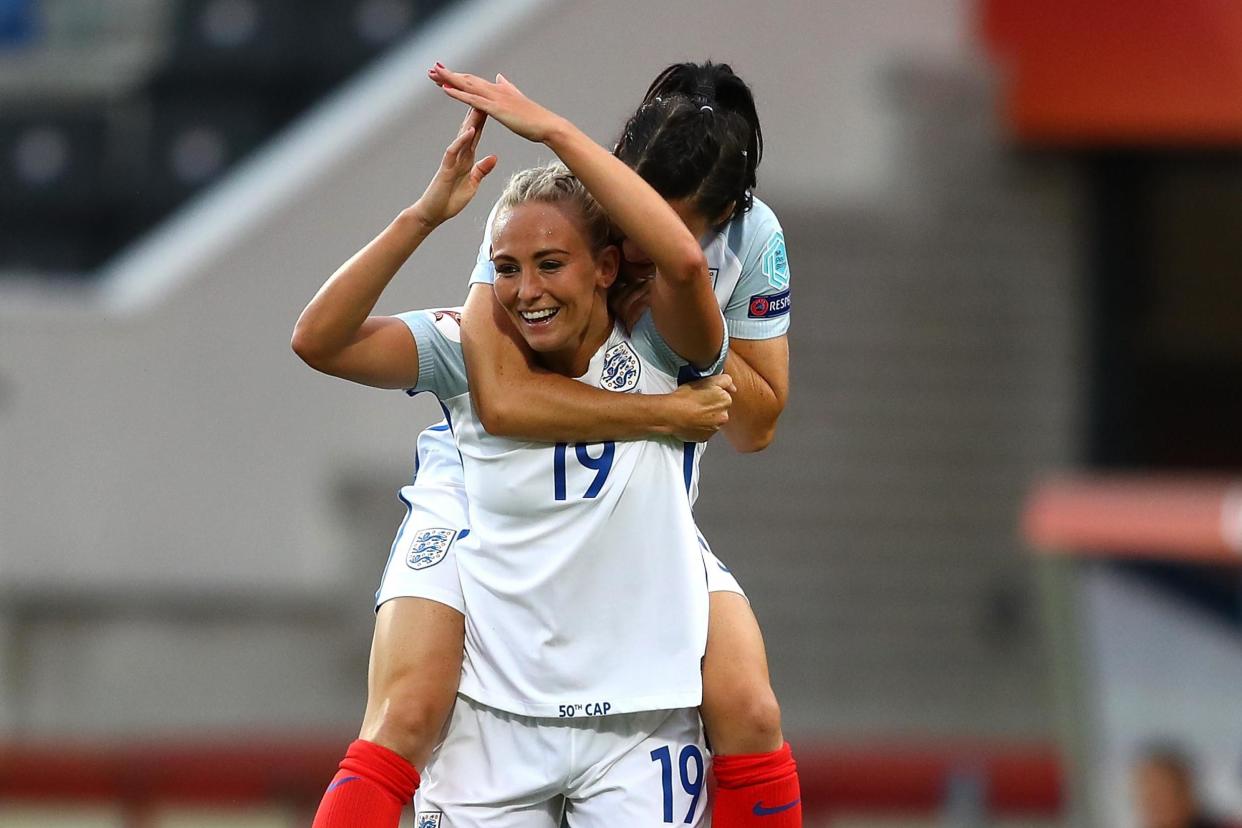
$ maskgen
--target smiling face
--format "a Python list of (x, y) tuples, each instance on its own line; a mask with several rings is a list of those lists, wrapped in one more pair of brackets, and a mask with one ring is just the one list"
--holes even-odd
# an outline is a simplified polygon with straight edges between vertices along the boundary
[(617, 248), (610, 246), (594, 251), (583, 222), (569, 203), (529, 201), (501, 210), (492, 226), (492, 259), (495, 269), (495, 294), (530, 347), (550, 369), (572, 376), (582, 375), (592, 355), (610, 332), (611, 322), (607, 305), (607, 291), (616, 276), (618, 259)]

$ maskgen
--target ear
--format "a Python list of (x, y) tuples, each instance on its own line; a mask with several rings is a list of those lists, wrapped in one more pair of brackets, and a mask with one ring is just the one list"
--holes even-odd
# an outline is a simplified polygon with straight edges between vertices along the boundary
[(596, 256), (597, 276), (596, 283), (598, 287), (606, 290), (612, 286), (618, 276), (620, 260), (620, 252), (617, 245), (608, 245)]

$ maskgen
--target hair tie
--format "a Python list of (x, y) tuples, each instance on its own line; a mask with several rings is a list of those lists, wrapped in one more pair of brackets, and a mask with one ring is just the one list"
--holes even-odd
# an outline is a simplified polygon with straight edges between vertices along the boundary
[(709, 105), (704, 105), (700, 107), (700, 112), (706, 111), (707, 112), (714, 112), (713, 108)]

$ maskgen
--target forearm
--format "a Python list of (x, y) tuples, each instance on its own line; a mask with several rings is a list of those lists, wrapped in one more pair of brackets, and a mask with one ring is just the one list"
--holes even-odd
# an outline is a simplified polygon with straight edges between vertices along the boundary
[(699, 245), (677, 214), (657, 192), (632, 170), (568, 121), (560, 119), (543, 141), (582, 182), (622, 232), (650, 255), (661, 276), (672, 281), (697, 278), (705, 266)]
[(340, 267), (319, 290), (299, 317), (294, 333), (294, 348), (300, 352), (336, 353), (349, 346), (373, 310), (380, 296), (400, 268), (433, 229), (411, 209), (407, 208), (376, 237)]
[(500, 388), (511, 401), (495, 410), (494, 424), (502, 435), (519, 439), (553, 442), (562, 441), (593, 442), (608, 440), (640, 439), (648, 436), (672, 433), (672, 427), (665, 414), (667, 395), (626, 394), (607, 391), (548, 372), (512, 376), (510, 383)]
[(784, 401), (760, 374), (741, 357), (730, 350), (726, 360), (725, 372), (733, 379), (737, 389), (734, 394), (729, 420), (722, 430), (733, 447), (740, 452), (755, 452), (766, 448), (774, 438), (777, 421), (784, 407)]
[(491, 285), (477, 284), (471, 287), (462, 321), (462, 342), (475, 408), (486, 430), (493, 435), (541, 441), (592, 441), (630, 439), (672, 432), (671, 402), (666, 395), (623, 394), (606, 391), (542, 369), (535, 364), (533, 356), (494, 297)]

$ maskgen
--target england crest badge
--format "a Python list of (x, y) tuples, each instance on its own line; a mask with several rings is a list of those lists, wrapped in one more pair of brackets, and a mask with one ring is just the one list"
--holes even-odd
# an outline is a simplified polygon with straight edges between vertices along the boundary
[(604, 356), (604, 361), (600, 383), (603, 389), (620, 392), (630, 391), (636, 387), (639, 379), (641, 367), (638, 356), (628, 343), (622, 342), (609, 349)]
[(427, 528), (416, 531), (411, 541), (407, 558), (407, 564), (411, 569), (420, 570), (433, 566), (443, 560), (457, 534), (455, 530), (444, 528)]
[(416, 828), (440, 828), (443, 813), (439, 811), (430, 811), (428, 812), (420, 812), (417, 817)]

